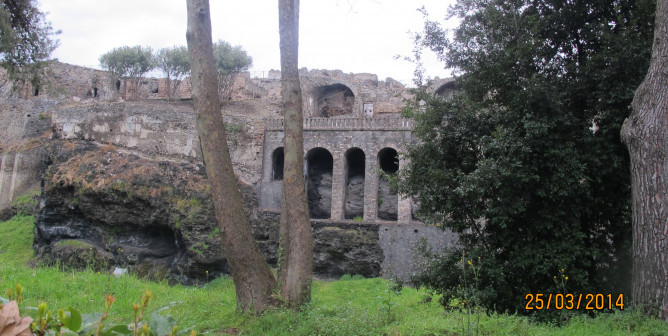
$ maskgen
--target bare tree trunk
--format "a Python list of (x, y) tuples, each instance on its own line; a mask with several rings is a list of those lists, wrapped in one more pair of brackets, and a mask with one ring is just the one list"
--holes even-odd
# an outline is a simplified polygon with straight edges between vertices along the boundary
[(222, 103), (225, 104), (230, 100), (232, 91), (236, 77), (239, 72), (233, 72), (226, 74), (218, 74), (218, 88), (219, 94), (222, 100)]
[(647, 311), (658, 312), (659, 316), (668, 321), (668, 183), (666, 176), (668, 172), (668, 0), (657, 0), (657, 6), (652, 57), (647, 76), (637, 90), (632, 104), (633, 112), (625, 121), (621, 131), (621, 136), (629, 151), (631, 160), (633, 212), (633, 249), (634, 255), (633, 278), (633, 302)]
[(188, 26), (186, 35), (192, 69), (192, 89), (193, 105), (196, 112), (196, 127), (200, 138), (201, 148), (212, 195), (216, 219), (220, 228), (226, 255), (235, 285), (238, 306), (243, 312), (253, 309), (258, 312), (275, 303), (272, 295), (276, 289), (276, 281), (268, 265), (257, 248), (242, 206), (242, 200), (233, 171), (225, 134), (217, 87), (217, 73), (214, 67), (212, 46), (210, 12), (208, 0), (187, 0)]
[(284, 170), (282, 206), (280, 228), (280, 257), (279, 282), (281, 286), (281, 294), (288, 302), (291, 308), (297, 308), (306, 302), (310, 301), (313, 263), (313, 241), (306, 196), (304, 174), (303, 125), (302, 100), (298, 68), (299, 0), (279, 0), (279, 20), (281, 67), (282, 99), (284, 110)]

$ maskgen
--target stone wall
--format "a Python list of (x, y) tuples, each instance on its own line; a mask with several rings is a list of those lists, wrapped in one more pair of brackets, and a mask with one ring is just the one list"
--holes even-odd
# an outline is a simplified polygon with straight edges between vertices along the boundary
[[(346, 176), (346, 163), (345, 156), (349, 149), (358, 148), (364, 153), (365, 161), (364, 186), (364, 221), (378, 221), (379, 164), (377, 155), (385, 148), (391, 148), (399, 152), (405, 151), (405, 144), (412, 142), (410, 130), (411, 126), (410, 121), (402, 118), (384, 119), (361, 118), (347, 119), (307, 118), (304, 123), (304, 152), (306, 157), (311, 150), (318, 148), (322, 148), (328, 151), (333, 157), (333, 163), (331, 214), (331, 220), (342, 220), (344, 216)], [(282, 119), (267, 120), (267, 130), (265, 130), (262, 180), (260, 188), (260, 208), (276, 211), (280, 209), (280, 202), (282, 182), (272, 180), (272, 153), (278, 148), (282, 147), (284, 134), (280, 126)], [(398, 199), (398, 220), (402, 222), (408, 222), (412, 221), (411, 210), (411, 203), (404, 199)], [(406, 163), (400, 158), (399, 167)]]
[[(38, 245), (40, 253), (58, 258), (77, 258), (65, 249), (70, 240), (86, 240), (86, 234), (95, 231), (102, 243), (116, 232), (88, 228), (95, 225), (124, 227), (139, 237), (152, 237), (159, 222), (167, 227), (178, 243), (158, 256), (163, 266), (173, 262), (188, 269), (190, 279), (201, 279), (207, 267), (222, 275), (226, 270), (220, 251), (213, 247), (211, 257), (198, 254), (204, 245), (213, 246), (210, 212), (204, 211), (201, 216), (189, 212), (191, 196), (187, 193), (166, 200), (151, 194), (151, 187), (164, 176), (157, 172), (154, 179), (140, 173), (154, 168), (182, 172), (173, 181), (162, 183), (158, 190), (170, 190), (170, 186), (201, 177), (199, 140), (194, 127), (194, 115), (190, 101), (164, 103), (164, 85), (158, 79), (144, 79), (139, 82), (140, 102), (124, 102), (125, 82), (116, 82), (104, 72), (60, 63), (52, 63), (48, 80), (39, 89), (38, 96), (21, 99), (8, 92), (0, 104), (0, 209), (22, 193), (37, 185), (48, 165), (57, 162), (63, 163), (71, 158), (57, 153), (61, 145), (71, 140), (91, 151), (88, 146), (99, 147), (102, 152), (84, 171), (96, 171), (101, 175), (111, 172), (109, 164), (127, 164), (116, 167), (116, 178), (101, 184), (112, 186), (88, 194), (75, 192), (80, 186), (53, 185), (42, 195), (52, 201), (45, 202), (38, 224), (43, 238)], [(328, 219), (313, 221), (317, 275), (335, 278), (345, 273), (407, 277), (414, 267), (411, 247), (423, 238), (437, 248), (452, 243), (453, 236), (413, 221), (410, 201), (399, 197), (390, 208), (395, 212), (396, 221), (383, 221), (378, 218), (392, 195), (380, 183), (380, 156), (385, 148), (401, 153), (411, 141), (412, 120), (397, 117), (408, 93), (401, 84), (391, 79), (381, 81), (373, 74), (345, 74), (339, 71), (301, 69), (304, 100), (305, 158), (315, 150), (328, 152), (332, 158), (329, 192)], [(269, 78), (252, 78), (246, 73), (235, 78), (231, 99), (222, 108), (234, 168), (246, 191), (255, 237), (268, 262), (276, 262), (277, 236), (276, 227), (279, 216), (282, 181), (274, 178), (272, 155), (283, 143), (283, 121), (280, 117), (280, 72), (273, 71)], [(330, 118), (314, 118), (323, 88), (334, 86), (350, 93), (343, 95), (339, 105), (352, 111)], [(355, 196), (348, 187), (354, 184), (363, 194), (361, 208), (362, 222), (346, 217), (346, 206)], [(351, 149), (364, 157), (364, 168), (351, 184), (350, 166), (346, 158)], [(105, 262), (128, 262), (99, 241), (96, 250)], [(187, 219), (198, 234), (197, 238), (181, 236), (185, 233), (174, 224)], [(142, 251), (146, 247), (132, 245), (132, 237), (118, 236), (119, 247)], [(179, 94), (183, 98), (189, 98), (189, 86), (186, 80)], [(75, 204), (82, 201), (97, 213), (85, 215), (82, 206)], [(0, 93), (5, 94), (9, 85), (0, 74)], [(178, 275), (179, 269), (168, 266), (170, 274)], [(138, 181), (133, 190), (126, 188), (130, 181)], [(89, 181), (83, 184), (85, 189), (98, 184)], [(157, 239), (173, 240), (171, 236), (157, 235)], [(144, 227), (142, 223), (151, 220), (155, 225)], [(207, 199), (197, 196), (202, 205)], [(61, 227), (64, 222), (75, 227)], [(117, 218), (96, 218), (113, 215)], [(406, 163), (400, 158), (398, 166)]]

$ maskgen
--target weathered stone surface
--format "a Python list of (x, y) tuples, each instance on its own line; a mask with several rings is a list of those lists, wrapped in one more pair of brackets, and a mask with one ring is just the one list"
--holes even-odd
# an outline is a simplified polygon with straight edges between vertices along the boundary
[(60, 260), (64, 262), (72, 262), (72, 266), (82, 267), (81, 259), (72, 259), (71, 249), (63, 249), (63, 241), (82, 241), (94, 247), (112, 265), (126, 266), (140, 273), (153, 274), (162, 273), (182, 283), (201, 281), (226, 273), (227, 268), (215, 223), (202, 165), (183, 162), (150, 160), (133, 153), (122, 153), (108, 146), (100, 148), (89, 142), (64, 142), (54, 150), (54, 162), (45, 178), (40, 210), (36, 219), (35, 250), (38, 255), (45, 256), (46, 260)]
[(398, 198), (397, 193), (392, 191), (389, 182), (385, 177), (379, 178), (378, 201), (378, 218), (384, 220), (396, 221), (398, 214), (397, 208), (398, 204)]
[(364, 212), (364, 175), (358, 175), (350, 178), (346, 190), (345, 215), (345, 219), (352, 219), (356, 217), (362, 217)]
[[(197, 163), (149, 159), (132, 152), (118, 150), (108, 145), (99, 147), (93, 143), (84, 141), (53, 142), (51, 158), (53, 162), (46, 176), (36, 224), (34, 247), (37, 255), (47, 262), (60, 262), (76, 268), (115, 266), (126, 267), (138, 274), (154, 278), (166, 277), (185, 284), (201, 283), (227, 273), (228, 269), (218, 232), (203, 167)], [(337, 223), (313, 222), (315, 245), (315, 275), (322, 277), (338, 277), (345, 274), (379, 275), (384, 252), (378, 243), (378, 226)], [(254, 235), (261, 251), (270, 264), (277, 265), (279, 213), (257, 211), (257, 194), (252, 186), (240, 184), (246, 212), (250, 215)]]
[(368, 277), (375, 277), (380, 275), (381, 265), (384, 258), (383, 251), (379, 243), (378, 226), (374, 225), (315, 222), (313, 226), (314, 234), (314, 272), (318, 275), (337, 278), (345, 274), (358, 274)]
[[(227, 270), (205, 186), (198, 140), (194, 127), (194, 115), (189, 101), (170, 103), (151, 99), (164, 97), (157, 79), (145, 79), (139, 82), (140, 101), (124, 102), (125, 83), (114, 82), (105, 72), (54, 62), (50, 79), (46, 77), (35, 98), (28, 87), (22, 95), (12, 94), (0, 69), (0, 165), (0, 210), (37, 185), (47, 166), (53, 164), (45, 178), (44, 191), (37, 223), (35, 250), (46, 258), (65, 260), (79, 268), (90, 258), (129, 267), (139, 274), (158, 278), (164, 275), (185, 283), (206, 281)], [(397, 115), (409, 93), (401, 84), (388, 78), (384, 83), (373, 74), (346, 74), (338, 70), (302, 70), (300, 74), (304, 96), (305, 154), (318, 147), (330, 155), (328, 172), (312, 175), (310, 200), (324, 220), (315, 220), (317, 275), (331, 277), (347, 273), (371, 276), (379, 274), (377, 266), (394, 247), (383, 242), (372, 244), (379, 220), (397, 220), (403, 225), (412, 226), (410, 202), (392, 197), (384, 185), (379, 186), (379, 154), (390, 147), (401, 153), (411, 140), (412, 122)], [(283, 121), (276, 118), (280, 115), (280, 75), (273, 71), (268, 78), (251, 78), (247, 73), (236, 78), (233, 99), (222, 107), (235, 172), (245, 184), (241, 185), (257, 242), (266, 258), (276, 264), (278, 214), (258, 211), (257, 189), (262, 191), (262, 209), (280, 212), (281, 180), (273, 180), (271, 153), (283, 145)], [(352, 173), (345, 155), (353, 147), (361, 151), (363, 183)], [(348, 226), (359, 213), (361, 205), (365, 226)], [(96, 254), (82, 257), (83, 251), (71, 247), (86, 245)], [(189, 98), (187, 82), (180, 92), (181, 98)], [(319, 88), (336, 88), (333, 93)], [(317, 167), (319, 159), (308, 165)], [(390, 209), (378, 209), (381, 203)], [(323, 117), (313, 118), (324, 110)]]

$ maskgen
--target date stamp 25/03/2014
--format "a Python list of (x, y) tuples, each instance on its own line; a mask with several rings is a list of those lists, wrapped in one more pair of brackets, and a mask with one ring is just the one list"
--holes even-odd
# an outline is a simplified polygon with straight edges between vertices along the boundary
[(552, 309), (559, 310), (581, 310), (579, 309), (590, 310), (617, 309), (624, 310), (624, 293), (614, 294), (591, 293), (569, 294), (555, 294), (551, 293), (547, 294), (540, 293), (534, 294), (530, 293), (525, 295), (526, 302), (525, 307), (526, 310), (548, 310)]

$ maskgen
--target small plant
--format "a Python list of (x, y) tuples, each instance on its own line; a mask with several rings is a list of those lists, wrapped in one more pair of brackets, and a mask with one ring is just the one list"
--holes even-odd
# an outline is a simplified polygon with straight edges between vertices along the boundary
[[(462, 313), (461, 320), (462, 335), (479, 335), (479, 326), (482, 309), (480, 305), (479, 279), (482, 266), (480, 257), (478, 257), (477, 262), (473, 259), (466, 259), (466, 255), (463, 253), (459, 264), (461, 268), (461, 282), (458, 286), (457, 291), (457, 297), (451, 301), (451, 307), (458, 309)], [(476, 320), (472, 322), (472, 317)]]
[[(147, 322), (145, 318), (146, 309), (153, 296), (151, 291), (145, 290), (140, 302), (132, 304), (133, 314), (132, 324), (122, 324), (104, 325), (109, 316), (110, 308), (116, 300), (114, 296), (109, 294), (105, 296), (104, 312), (100, 315), (99, 319), (85, 323), (82, 314), (76, 309), (72, 307), (65, 309), (58, 309), (55, 314), (47, 308), (47, 303), (43, 302), (38, 305), (36, 319), (26, 318), (34, 335), (45, 336), (65, 335), (70, 336), (80, 335), (111, 336), (123, 335), (130, 336), (161, 336), (165, 335), (176, 336), (178, 331), (173, 319), (163, 317), (156, 312), (151, 315), (151, 320)], [(6, 291), (6, 295), (11, 304), (14, 312), (18, 316), (18, 304), (22, 302), (23, 287), (17, 283), (14, 288)], [(189, 336), (196, 336), (196, 331), (191, 331)], [(0, 326), (0, 334), (4, 335), (3, 331), (3, 326)], [(0, 309), (4, 308), (0, 304)]]
[(362, 216), (355, 216), (352, 220), (355, 222), (362, 223), (364, 220)]
[[(24, 289), (18, 282), (13, 289), (8, 289), (5, 293), (6, 297), (7, 295), (7, 300), (10, 301), (15, 300), (19, 305), (23, 300), (22, 294)], [(0, 309), (2, 308), (2, 304), (0, 304)]]
[(385, 315), (385, 319), (387, 324), (393, 323), (396, 319), (396, 316), (393, 307), (396, 306), (396, 302), (392, 299), (396, 296), (398, 296), (403, 288), (403, 281), (395, 277), (387, 282), (387, 287), (385, 290), (386, 295), (381, 299), (383, 299), (382, 303), (381, 308)]

